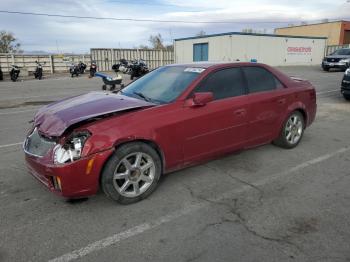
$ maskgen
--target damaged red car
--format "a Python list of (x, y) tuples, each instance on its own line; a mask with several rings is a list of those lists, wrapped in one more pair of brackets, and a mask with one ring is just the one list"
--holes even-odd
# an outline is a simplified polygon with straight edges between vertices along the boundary
[(66, 198), (78, 198), (93, 195), (101, 188), (107, 196), (123, 204), (133, 203), (146, 197), (154, 191), (162, 174), (212, 159), (231, 152), (272, 142), (284, 148), (294, 148), (302, 138), (305, 128), (313, 122), (316, 112), (316, 95), (314, 87), (308, 81), (289, 77), (277, 70), (264, 64), (252, 63), (192, 63), (194, 64), (172, 65), (161, 67), (133, 82), (117, 93), (93, 92), (65, 99), (41, 108), (34, 117), (34, 123), (23, 145), (27, 165), (31, 173), (52, 191)]

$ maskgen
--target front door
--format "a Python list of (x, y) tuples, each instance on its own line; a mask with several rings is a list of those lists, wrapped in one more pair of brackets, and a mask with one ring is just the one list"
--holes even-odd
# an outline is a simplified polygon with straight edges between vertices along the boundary
[(246, 137), (246, 130), (248, 121), (247, 117), (249, 109), (244, 80), (242, 72), (240, 68), (226, 68), (212, 73), (195, 88), (194, 92), (212, 92), (214, 96), (214, 100), (201, 107), (194, 107), (184, 106), (185, 121), (183, 122), (184, 126), (184, 159), (186, 164), (199, 160), (217, 153), (235, 149), (240, 147), (244, 144)]

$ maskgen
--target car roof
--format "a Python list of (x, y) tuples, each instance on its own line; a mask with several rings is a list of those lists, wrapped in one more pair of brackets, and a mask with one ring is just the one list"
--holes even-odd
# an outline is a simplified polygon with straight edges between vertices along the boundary
[(175, 64), (165, 65), (169, 67), (175, 66), (192, 67), (199, 68), (203, 68), (208, 69), (206, 68), (216, 67), (218, 68), (229, 65), (236, 65), (240, 66), (249, 65), (263, 65), (259, 63), (235, 61), (225, 62), (206, 62), (200, 61), (202, 62), (183, 63), (177, 64)]

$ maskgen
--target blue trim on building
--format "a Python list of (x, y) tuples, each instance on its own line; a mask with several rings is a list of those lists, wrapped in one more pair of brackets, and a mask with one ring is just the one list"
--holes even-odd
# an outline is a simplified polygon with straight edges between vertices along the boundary
[(221, 36), (232, 35), (237, 35), (256, 36), (260, 36), (275, 37), (290, 38), (294, 38), (313, 39), (327, 39), (327, 37), (319, 37), (301, 36), (282, 35), (268, 34), (251, 33), (235, 32), (226, 32), (228, 33), (210, 34), (211, 35), (198, 36), (182, 38), (174, 39), (174, 41), (178, 41), (194, 39), (199, 39), (204, 38)]

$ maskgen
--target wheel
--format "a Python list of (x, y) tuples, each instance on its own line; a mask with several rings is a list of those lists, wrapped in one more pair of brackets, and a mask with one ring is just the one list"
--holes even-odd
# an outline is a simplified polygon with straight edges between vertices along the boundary
[(323, 67), (323, 70), (328, 72), (330, 69), (329, 67)]
[(144, 143), (138, 142), (133, 142), (121, 146), (112, 156), (108, 161), (102, 173), (101, 186), (106, 195), (118, 202), (122, 204), (129, 204), (137, 202), (149, 196), (155, 189), (158, 183), (161, 173), (161, 161), (157, 152), (151, 147)]
[(102, 84), (102, 90), (106, 90), (107, 88), (108, 87), (104, 84), (103, 86)]
[(350, 101), (350, 95), (344, 94), (343, 93), (343, 97), (348, 101)]
[(281, 147), (289, 149), (296, 147), (300, 141), (303, 135), (305, 127), (305, 124), (303, 115), (298, 111), (294, 111), (293, 113), (289, 115), (289, 116), (285, 122), (278, 138), (272, 142), (274, 143), (274, 144)]

